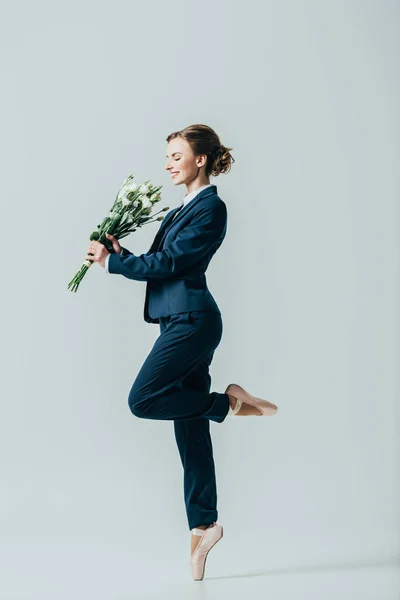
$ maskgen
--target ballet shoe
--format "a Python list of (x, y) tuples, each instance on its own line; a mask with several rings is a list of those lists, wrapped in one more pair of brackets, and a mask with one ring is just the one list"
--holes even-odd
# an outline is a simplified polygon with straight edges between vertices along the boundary
[(204, 576), (206, 561), (208, 554), (211, 549), (223, 536), (223, 527), (215, 522), (205, 530), (198, 528), (193, 528), (191, 531), (192, 534), (201, 536), (201, 538), (191, 557), (190, 562), (191, 571), (193, 579), (197, 581), (202, 580)]
[(240, 416), (271, 416), (277, 413), (278, 407), (274, 404), (266, 400), (254, 396), (247, 392), (244, 388), (237, 384), (231, 383), (226, 387), (225, 393), (230, 395), (236, 398), (236, 404), (234, 408), (230, 407), (227, 416), (236, 416), (243, 404), (245, 403), (255, 407), (259, 411), (260, 415), (237, 415)]

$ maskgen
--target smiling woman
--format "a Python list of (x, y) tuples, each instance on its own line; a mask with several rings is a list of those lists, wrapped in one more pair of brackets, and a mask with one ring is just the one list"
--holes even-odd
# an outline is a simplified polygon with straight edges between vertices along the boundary
[(160, 334), (136, 377), (128, 396), (128, 405), (133, 415), (140, 418), (173, 421), (175, 437), (183, 468), (184, 496), (188, 526), (192, 533), (190, 566), (194, 580), (203, 579), (206, 558), (209, 551), (222, 537), (224, 528), (216, 523), (218, 517), (216, 480), (209, 421), (221, 423), (229, 416), (261, 415), (275, 414), (277, 406), (265, 400), (252, 396), (240, 386), (230, 383), (224, 392), (210, 391), (211, 379), (209, 369), (216, 349), (221, 341), (223, 329), (221, 312), (207, 285), (205, 273), (213, 256), (221, 245), (227, 232), (227, 206), (218, 194), (216, 185), (210, 182), (210, 176), (228, 172), (234, 160), (229, 151), (233, 149), (222, 145), (215, 131), (205, 125), (197, 124), (169, 134), (165, 168), (175, 185), (186, 185), (186, 192), (179, 207), (171, 210), (164, 219), (148, 252), (138, 256), (123, 248), (123, 254), (110, 254), (108, 261), (109, 274), (120, 274), (129, 279), (147, 282), (143, 316), (147, 322), (159, 324)]
[(218, 175), (229, 171), (234, 160), (230, 152), (232, 148), (223, 146), (214, 130), (205, 125), (198, 124), (187, 127), (183, 130), (172, 133), (167, 137), (168, 146), (167, 161), (165, 167), (169, 172), (176, 185), (185, 183), (189, 192), (196, 188), (209, 182), (209, 175)]

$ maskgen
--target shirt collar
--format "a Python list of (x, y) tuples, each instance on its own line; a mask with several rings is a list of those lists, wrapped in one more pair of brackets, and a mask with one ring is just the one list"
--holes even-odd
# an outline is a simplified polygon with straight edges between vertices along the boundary
[(187, 194), (183, 199), (180, 205), (181, 206), (186, 205), (191, 200), (198, 195), (199, 192), (214, 184), (210, 183), (200, 187)]

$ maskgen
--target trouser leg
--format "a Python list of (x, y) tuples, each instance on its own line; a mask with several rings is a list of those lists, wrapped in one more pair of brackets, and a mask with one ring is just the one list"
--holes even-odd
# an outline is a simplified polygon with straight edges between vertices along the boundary
[[(174, 433), (183, 468), (184, 499), (189, 529), (199, 526), (212, 523), (218, 519), (216, 477), (212, 443), (210, 431), (210, 419), (195, 418), (194, 419), (174, 420)], [(209, 373), (209, 367), (212, 361), (213, 353), (204, 358), (182, 383), (183, 388), (188, 390), (195, 389), (209, 392), (211, 379)]]
[(194, 389), (183, 389), (181, 383), (200, 363), (216, 349), (220, 341), (222, 333), (222, 323), (220, 314), (212, 312), (192, 312), (173, 315), (161, 332), (132, 385), (128, 400), (129, 406), (134, 415), (143, 418), (163, 420), (195, 419), (200, 418), (221, 422), (226, 418), (229, 408), (229, 396), (223, 393)]

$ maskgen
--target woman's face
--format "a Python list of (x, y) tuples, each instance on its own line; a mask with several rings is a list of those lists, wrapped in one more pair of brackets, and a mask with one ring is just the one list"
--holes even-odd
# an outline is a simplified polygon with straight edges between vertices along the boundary
[(178, 137), (173, 139), (168, 143), (167, 152), (167, 160), (165, 168), (170, 174), (172, 182), (176, 185), (182, 184), (183, 183), (187, 185), (197, 177), (199, 173), (199, 168), (205, 164), (206, 160), (206, 156), (199, 156), (195, 157), (189, 143), (183, 138)]

